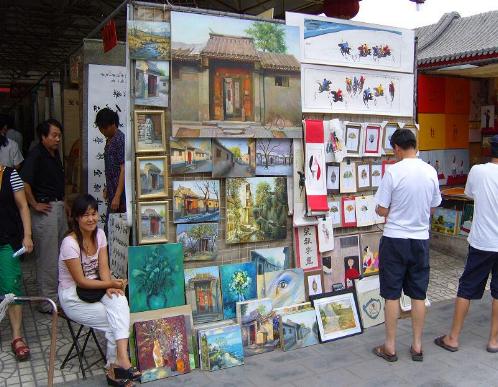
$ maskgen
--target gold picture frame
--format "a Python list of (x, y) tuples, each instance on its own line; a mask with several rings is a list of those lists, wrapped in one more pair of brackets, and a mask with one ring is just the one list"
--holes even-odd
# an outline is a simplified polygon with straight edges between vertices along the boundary
[(137, 199), (145, 199), (162, 198), (168, 196), (168, 165), (166, 156), (142, 156), (136, 158), (136, 171), (137, 193)]
[(152, 201), (148, 202), (138, 202), (137, 209), (138, 244), (151, 244), (168, 242), (169, 222), (169, 201)]
[(389, 122), (384, 126), (383, 130), (382, 139), (382, 150), (383, 148), (385, 154), (388, 155), (393, 155), (394, 151), (390, 144), (390, 139), (392, 135), (396, 130), (400, 128), (400, 125), (396, 122)]
[(165, 116), (165, 112), (161, 110), (136, 110), (134, 113), (134, 128), (135, 150), (136, 153), (151, 153), (166, 152), (166, 139)]

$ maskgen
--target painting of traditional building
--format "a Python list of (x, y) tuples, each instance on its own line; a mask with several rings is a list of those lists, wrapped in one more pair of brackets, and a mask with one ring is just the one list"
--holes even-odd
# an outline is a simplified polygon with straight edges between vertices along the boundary
[(262, 275), (268, 272), (277, 271), (287, 269), (291, 267), (291, 262), (290, 249), (289, 246), (279, 247), (252, 250), (250, 253), (251, 255), (251, 260), (256, 263), (257, 273), (258, 275)]
[(228, 178), (226, 182), (227, 217), (226, 244), (285, 239), (287, 235), (287, 186), (285, 177), (257, 177), (253, 178)]
[(168, 106), (169, 92), (169, 62), (165, 61), (153, 61), (137, 60), (135, 63), (135, 105), (166, 107)]
[(280, 332), (281, 347), (285, 351), (306, 347), (312, 345), (319, 344), (318, 327), (315, 311), (312, 309), (304, 310), (281, 315)]
[(171, 12), (172, 32), (172, 94), (173, 136), (178, 137), (286, 137), (291, 138), (302, 137), (301, 119), (299, 44), (299, 28), (268, 22), (255, 21), (236, 18), (188, 13)]
[(213, 177), (247, 177), (254, 176), (256, 167), (255, 162), (255, 141), (251, 139), (223, 139), (213, 139), (212, 145), (213, 155)]
[(198, 223), (196, 224), (178, 224), (176, 227), (177, 242), (182, 243), (184, 252), (185, 261), (194, 261), (215, 260), (217, 256), (217, 247), (216, 242), (218, 238), (218, 223)]
[(186, 301), (192, 308), (193, 319), (196, 324), (220, 320), (223, 320), (223, 313), (221, 297), (219, 269), (216, 265), (209, 267), (185, 269), (185, 285)]
[(195, 180), (191, 181), (173, 181), (173, 213), (174, 223), (183, 223), (214, 222), (219, 221), (220, 210), (219, 209), (219, 199), (220, 189), (218, 180)]
[(139, 233), (139, 244), (166, 242), (168, 239), (167, 228), (168, 218), (167, 220), (168, 208), (168, 204), (167, 200), (162, 202), (139, 202), (138, 207), (139, 217), (139, 225), (138, 229)]
[(269, 139), (258, 139), (256, 143), (256, 175), (265, 175), (274, 176), (276, 175), (291, 176), (293, 171), (293, 163), (292, 140), (288, 139), (275, 139), (271, 138)]
[(166, 157), (162, 156), (153, 156), (151, 157), (137, 157), (137, 176), (138, 180), (137, 189), (137, 194), (138, 198), (149, 198), (167, 196), (167, 177), (166, 172), (167, 168), (166, 161)]
[(211, 139), (206, 139), (170, 138), (170, 146), (171, 172), (173, 175), (178, 174), (184, 174), (204, 172), (212, 172), (213, 165), (212, 161), (211, 144)]

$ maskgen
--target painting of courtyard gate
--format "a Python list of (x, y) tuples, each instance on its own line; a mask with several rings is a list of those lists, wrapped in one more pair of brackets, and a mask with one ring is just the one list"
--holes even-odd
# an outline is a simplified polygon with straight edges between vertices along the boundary
[(302, 138), (301, 121), (301, 79), (299, 58), (300, 52), (299, 28), (275, 23), (191, 13), (171, 12), (172, 43), (172, 88), (171, 92), (172, 132), (175, 137), (205, 137)]
[(194, 261), (215, 260), (217, 256), (216, 242), (218, 237), (218, 223), (199, 223), (197, 224), (178, 224), (176, 229), (177, 241), (183, 245), (185, 261)]
[(285, 177), (255, 177), (253, 178), (227, 178), (226, 183), (227, 216), (226, 237), (226, 244), (253, 242), (284, 239), (287, 235), (287, 190)]
[(220, 213), (219, 204), (220, 184), (218, 180), (193, 180), (191, 181), (173, 181), (173, 213), (174, 223), (218, 222)]

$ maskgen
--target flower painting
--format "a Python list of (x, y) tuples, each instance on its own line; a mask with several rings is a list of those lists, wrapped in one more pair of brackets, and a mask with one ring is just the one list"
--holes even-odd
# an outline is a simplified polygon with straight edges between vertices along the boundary
[(228, 319), (236, 317), (236, 301), (243, 301), (257, 298), (257, 289), (256, 266), (254, 262), (248, 262), (246, 263), (239, 263), (226, 265), (222, 265), (220, 268), (221, 283), (222, 287), (223, 309), (224, 318)]

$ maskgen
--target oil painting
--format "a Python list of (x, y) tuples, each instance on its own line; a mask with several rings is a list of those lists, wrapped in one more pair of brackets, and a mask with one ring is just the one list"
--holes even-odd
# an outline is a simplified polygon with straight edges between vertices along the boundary
[(355, 280), (355, 286), (358, 303), (358, 307), (363, 327), (363, 328), (367, 328), (384, 323), (385, 319), (384, 311), (385, 301), (380, 295), (380, 285), (378, 276), (371, 277)]
[(251, 261), (255, 262), (257, 270), (257, 275), (264, 275), (266, 272), (277, 271), (291, 268), (291, 264), (292, 258), (290, 248), (289, 246), (282, 246), (284, 247), (265, 248), (252, 250), (250, 253)]
[(230, 178), (226, 180), (227, 219), (226, 240), (227, 244), (265, 241), (285, 239), (287, 235), (287, 183), (285, 177), (255, 177), (253, 178)]
[(138, 366), (142, 374), (140, 381), (143, 383), (190, 372), (189, 354), (185, 322), (185, 315), (177, 316), (145, 321), (135, 322), (134, 326), (138, 359)]
[(219, 232), (217, 223), (199, 223), (195, 224), (178, 224), (176, 227), (177, 242), (182, 243), (183, 247), (185, 261), (198, 261), (215, 260), (218, 254), (217, 249), (217, 241)]
[(135, 60), (135, 105), (162, 107), (168, 107), (169, 99), (169, 62), (167, 61)]
[(274, 337), (273, 330), (273, 319), (274, 317), (272, 301), (268, 298), (237, 302), (236, 307), (237, 322), (240, 324), (242, 332), (242, 339), (244, 350), (244, 354), (246, 357), (272, 351), (276, 348), (277, 342)]
[(213, 165), (212, 177), (249, 177), (254, 176), (256, 167), (255, 154), (255, 140), (251, 139), (244, 139), (231, 138), (227, 139), (212, 139)]
[(379, 270), (379, 252), (380, 240), (382, 236), (382, 232), (375, 232), (371, 233), (365, 233), (360, 235), (361, 258), (362, 274), (363, 276), (367, 276), (371, 275), (378, 274)]
[(151, 59), (169, 61), (171, 53), (171, 43), (170, 39), (171, 33), (170, 23), (164, 22), (145, 21), (137, 20), (128, 20), (127, 24), (128, 30), (127, 40), (131, 59)]
[(173, 219), (174, 223), (218, 222), (220, 217), (220, 185), (219, 180), (192, 180), (188, 181), (173, 181)]
[(225, 319), (235, 318), (236, 314), (236, 302), (241, 301), (249, 300), (257, 298), (257, 283), (256, 266), (254, 262), (248, 262), (244, 263), (239, 263), (220, 266), (220, 270), (223, 305), (223, 314)]
[(165, 151), (165, 113), (162, 111), (140, 110), (136, 110), (134, 114), (135, 146), (136, 153), (157, 152)]
[(296, 268), (278, 271), (268, 272), (264, 274), (263, 278), (264, 280), (261, 284), (258, 281), (258, 291), (261, 297), (270, 298), (272, 301), (273, 307), (278, 308), (305, 302), (304, 269)]
[(236, 324), (209, 329), (199, 332), (201, 367), (204, 370), (214, 371), (232, 367), (239, 366), (244, 364), (244, 349), (242, 343), (242, 335), (240, 325)]
[(183, 252), (182, 245), (177, 243), (171, 243), (167, 244), (161, 244), (141, 246), (130, 246), (128, 251), (129, 263), (128, 274), (129, 272), (129, 278), (130, 310), (132, 313), (159, 309), (181, 305), (185, 305)]
[(270, 138), (268, 139), (256, 139), (256, 175), (261, 176), (291, 176), (293, 171), (293, 162), (292, 139), (278, 139)]
[(172, 44), (172, 72), (180, 75), (172, 78), (172, 131), (174, 137), (199, 137), (212, 138), (229, 137), (252, 138), (302, 138), (301, 119), (301, 77), (299, 57), (299, 28), (266, 21), (255, 21), (239, 17), (219, 16), (186, 12), (171, 12)]
[[(324, 288), (324, 292), (332, 292), (345, 289), (346, 287), (346, 277), (350, 279), (354, 279), (355, 275), (354, 271), (360, 272), (359, 261), (360, 257), (359, 238), (358, 234), (349, 236), (336, 237), (335, 244), (335, 249), (328, 255), (323, 257)], [(348, 257), (352, 257), (353, 261), (351, 266), (352, 270), (346, 275), (346, 267), (349, 268), (349, 262), (344, 260)]]
[(438, 207), (435, 211), (432, 216), (431, 225), (431, 230), (440, 233), (448, 235), (455, 235), (458, 233), (459, 225), (459, 218), (461, 212), (453, 209), (449, 209)]
[(168, 240), (168, 215), (169, 201), (152, 201), (150, 202), (138, 202), (138, 209), (139, 219), (137, 219), (138, 227), (138, 244), (144, 244), (167, 242)]
[(140, 199), (145, 199), (163, 197), (167, 196), (168, 192), (167, 191), (167, 160), (166, 156), (145, 156), (143, 157), (137, 157), (136, 161), (137, 175), (137, 197)]
[(186, 300), (187, 304), (191, 305), (193, 318), (196, 324), (220, 320), (223, 320), (223, 312), (221, 296), (220, 278), (218, 266), (186, 269), (184, 273), (185, 279), (185, 286)]
[(290, 313), (282, 314), (280, 318), (280, 322), (279, 326), (280, 330), (279, 336), (280, 338), (281, 348), (285, 351), (297, 349), (319, 344), (319, 337), (318, 326), (315, 312), (313, 309), (309, 309)]
[(212, 172), (213, 167), (211, 145), (211, 139), (206, 139), (170, 138), (169, 146), (170, 152), (171, 174), (174, 175), (188, 174), (204, 172)]

